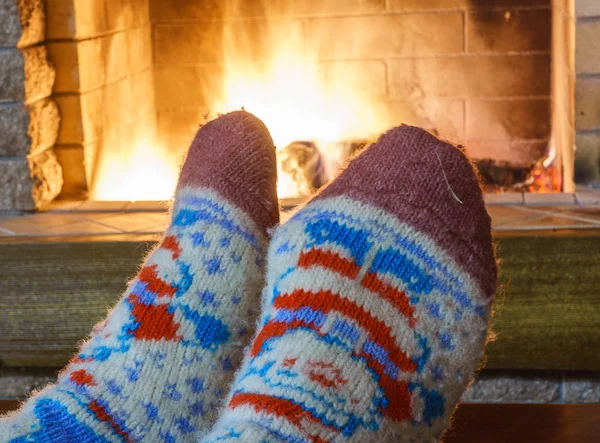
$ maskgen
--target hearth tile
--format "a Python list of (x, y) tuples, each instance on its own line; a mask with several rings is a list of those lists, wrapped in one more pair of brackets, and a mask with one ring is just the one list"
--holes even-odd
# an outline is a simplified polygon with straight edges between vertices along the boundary
[(521, 207), (494, 205), (486, 207), (487, 211), (491, 218), (493, 228), (503, 225), (533, 218), (537, 218), (540, 216), (537, 212), (530, 211)]
[(597, 223), (600, 224), (600, 206), (589, 206), (585, 207), (577, 206), (578, 207), (570, 208), (560, 211), (560, 215), (593, 223)]
[(524, 198), (523, 193), (519, 192), (509, 192), (505, 193), (492, 193), (484, 194), (484, 198), (486, 205), (520, 205), (524, 204)]
[(154, 212), (163, 212), (167, 211), (168, 206), (168, 202), (164, 201), (135, 201), (130, 203), (123, 209), (127, 212), (141, 211)]
[(144, 213), (122, 213), (120, 214), (115, 214), (111, 217), (105, 217), (95, 221), (95, 223), (121, 231), (130, 233), (141, 232), (147, 232), (149, 227), (157, 225), (156, 221), (145, 216)]
[(13, 232), (18, 235), (34, 233), (42, 231), (46, 231), (56, 226), (67, 226), (82, 222), (82, 220), (79, 215), (71, 213), (40, 213), (14, 217), (0, 218), (0, 227), (6, 230)]
[(576, 204), (575, 195), (568, 193), (525, 193), (524, 195), (525, 205), (572, 205)]
[(82, 200), (53, 200), (40, 208), (40, 212), (67, 212), (76, 210), (83, 205), (84, 201)]
[(559, 212), (551, 215), (541, 215), (538, 217), (531, 218), (510, 223), (495, 227), (495, 230), (521, 230), (572, 229), (599, 228), (599, 224), (580, 219), (576, 219), (568, 216), (561, 216)]
[(87, 200), (76, 210), (79, 211), (123, 211), (131, 202), (125, 201), (105, 201), (91, 200)]

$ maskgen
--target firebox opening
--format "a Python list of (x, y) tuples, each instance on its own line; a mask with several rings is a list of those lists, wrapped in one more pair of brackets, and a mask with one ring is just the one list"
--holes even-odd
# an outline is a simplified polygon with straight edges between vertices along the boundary
[[(265, 121), (278, 149), (280, 198), (304, 197), (329, 180), (350, 154), (371, 141), (388, 128), (403, 123), (421, 126), (442, 138), (465, 146), (478, 166), (487, 192), (521, 191), (553, 193), (572, 186), (573, 141), (563, 129), (573, 123), (569, 108), (572, 98), (566, 85), (573, 48), (563, 42), (567, 33), (561, 8), (549, 0), (519, 0), (506, 3), (471, 0), (447, 3), (404, 0), (301, 1), (281, 0), (175, 1), (135, 0), (107, 1), (111, 7), (76, 6), (72, 11), (50, 3), (47, 10), (49, 56), (58, 71), (54, 94), (63, 118), (55, 151), (64, 172), (63, 198), (87, 197), (102, 200), (144, 200), (167, 199), (172, 195), (180, 163), (198, 125), (224, 112), (244, 108)], [(65, 14), (74, 16), (74, 30), (65, 22)]]

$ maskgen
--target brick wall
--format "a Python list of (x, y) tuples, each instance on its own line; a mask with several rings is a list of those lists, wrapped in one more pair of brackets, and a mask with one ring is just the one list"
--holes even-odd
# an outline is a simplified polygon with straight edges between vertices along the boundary
[(238, 1), (236, 8), (226, 8), (232, 2), (181, 0), (168, 2), (150, 0), (155, 76), (156, 102), (159, 134), (171, 146), (185, 148), (203, 114), (211, 107), (208, 93), (221, 87), (222, 43), (220, 39), (224, 23), (229, 23), (251, 41), (251, 52), (259, 62), (268, 59), (259, 44), (266, 39), (265, 10), (273, 17), (277, 26), (276, 35), (282, 35), (299, 29), (306, 41), (318, 44), (318, 61), (331, 76), (360, 77), (357, 87), (367, 89), (372, 106), (393, 114), (392, 125), (402, 122), (426, 127), (453, 141), (464, 143), (475, 157), (509, 161), (519, 164), (530, 163), (545, 155), (550, 135), (551, 47), (551, 9), (549, 0), (330, 0), (320, 1), (266, 0), (262, 2)]
[(155, 139), (156, 119), (154, 100), (149, 11), (148, 0), (46, 0), (48, 16), (48, 49), (50, 58), (57, 68), (53, 96), (60, 109), (62, 120), (55, 151), (64, 171), (63, 196), (85, 196), (92, 187), (102, 152), (126, 150), (138, 142)]
[(0, 0), (0, 210), (31, 210), (53, 199), (60, 191), (62, 183), (61, 170), (52, 149), (58, 133), (59, 119), (57, 107), (50, 97), (55, 76), (54, 70), (48, 61), (45, 44), (44, 7), (42, 0)]
[(600, 50), (599, 46), (600, 38), (600, 0), (576, 0), (576, 7), (577, 22), (576, 27), (576, 68), (577, 78), (575, 92), (576, 153), (575, 162), (575, 176), (578, 183), (600, 186)]

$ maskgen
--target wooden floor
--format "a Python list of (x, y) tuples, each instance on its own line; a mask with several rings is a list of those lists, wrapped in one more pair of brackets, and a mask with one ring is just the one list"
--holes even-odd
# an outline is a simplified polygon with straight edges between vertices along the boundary
[[(600, 404), (590, 405), (553, 405), (499, 404), (466, 404), (459, 407), (455, 415), (452, 429), (447, 433), (444, 443), (516, 443), (522, 442), (533, 443), (589, 443), (600, 442)], [(17, 401), (0, 401), (0, 414), (17, 408)]]

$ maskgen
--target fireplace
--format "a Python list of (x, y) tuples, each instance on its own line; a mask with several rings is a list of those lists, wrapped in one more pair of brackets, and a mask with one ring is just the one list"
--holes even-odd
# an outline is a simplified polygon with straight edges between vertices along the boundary
[[(475, 160), (488, 191), (574, 192), (575, 182), (593, 185), (600, 182), (600, 125), (598, 121), (600, 57), (592, 50), (599, 32), (597, 22), (586, 17), (576, 22), (573, 0), (302, 0), (201, 0), (16, 0), (1, 14), (7, 31), (0, 35), (0, 79), (0, 127), (7, 136), (0, 144), (0, 210), (33, 210), (54, 199), (159, 200), (171, 197), (181, 159), (198, 125), (222, 112), (244, 108), (266, 121), (279, 151), (281, 197), (303, 197), (330, 178), (345, 159), (387, 128), (402, 123), (423, 126), (440, 137), (465, 146)], [(578, 7), (594, 8), (594, 1), (578, 0)], [(575, 89), (576, 72), (580, 75), (582, 88)], [(574, 41), (577, 28), (577, 61)]]

